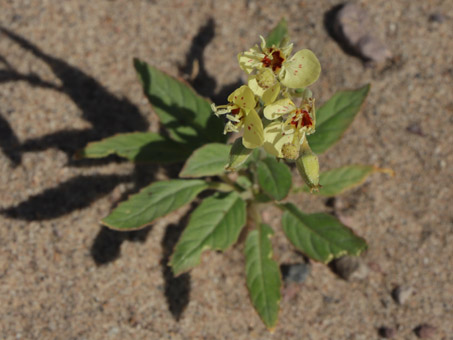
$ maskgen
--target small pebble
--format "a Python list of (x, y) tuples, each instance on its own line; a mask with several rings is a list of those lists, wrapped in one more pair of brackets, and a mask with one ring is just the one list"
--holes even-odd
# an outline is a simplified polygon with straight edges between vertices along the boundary
[(381, 337), (390, 339), (394, 338), (396, 334), (396, 330), (394, 328), (386, 327), (385, 326), (380, 328), (379, 328), (378, 332)]
[(433, 337), (436, 333), (436, 329), (434, 326), (427, 324), (423, 324), (417, 327), (416, 327), (414, 331), (417, 336), (422, 339), (428, 339), (433, 338)]
[(445, 16), (443, 14), (439, 13), (434, 13), (429, 16), (429, 22), (432, 22), (441, 23), (445, 21)]
[(422, 130), (421, 126), (418, 122), (410, 124), (406, 128), (406, 130), (411, 133), (419, 136), (424, 137), (425, 135)]
[(285, 282), (289, 283), (290, 282), (301, 283), (305, 281), (311, 270), (311, 265), (307, 263), (297, 263), (295, 264), (285, 264), (281, 265), (281, 268), (282, 276)]
[(332, 266), (333, 271), (339, 276), (345, 280), (350, 280), (357, 279), (361, 280), (367, 277), (369, 270), (368, 268), (362, 261), (359, 257), (351, 256), (345, 256), (340, 258), (333, 261)]
[(402, 285), (397, 287), (392, 291), (392, 296), (395, 301), (399, 304), (402, 305), (406, 304), (411, 297), (414, 293), (414, 289), (411, 287), (406, 285)]
[(344, 5), (338, 12), (335, 17), (334, 28), (335, 34), (357, 53), (365, 59), (379, 63), (383, 62), (387, 59), (392, 57), (392, 54), (384, 44), (372, 34), (371, 25), (367, 12), (360, 6), (351, 2)]

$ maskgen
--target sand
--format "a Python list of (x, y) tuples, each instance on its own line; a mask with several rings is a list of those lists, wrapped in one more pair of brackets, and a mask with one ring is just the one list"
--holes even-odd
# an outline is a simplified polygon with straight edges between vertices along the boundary
[[(452, 209), (453, 81), (453, 7), (451, 1), (403, 1), (365, 0), (357, 2), (367, 9), (374, 34), (388, 46), (395, 59), (375, 68), (348, 54), (328, 35), (322, 19), (338, 1), (206, 1), (184, 0), (154, 1), (1, 1), (0, 21), (4, 30), (0, 34), (0, 281), (0, 339), (380, 339), (379, 328), (384, 326), (396, 329), (396, 339), (417, 339), (414, 329), (425, 322), (437, 328), (431, 339), (453, 340), (453, 218)], [(369, 270), (365, 278), (345, 282), (324, 265), (313, 263), (311, 273), (302, 284), (287, 286), (283, 291), (280, 321), (273, 335), (267, 331), (252, 308), (245, 285), (243, 245), (203, 257), (201, 266), (176, 279), (165, 265), (184, 224), (189, 207), (184, 207), (142, 231), (123, 233), (107, 230), (99, 222), (118, 202), (153, 180), (177, 175), (179, 167), (137, 166), (114, 159), (103, 161), (76, 161), (73, 154), (88, 142), (126, 131), (159, 131), (158, 120), (143, 95), (131, 62), (136, 56), (174, 76), (190, 79), (194, 59), (199, 65), (199, 75), (191, 81), (202, 94), (222, 104), (227, 93), (245, 78), (236, 61), (236, 54), (257, 42), (284, 16), (296, 48), (311, 48), (319, 58), (324, 72), (312, 89), (321, 104), (337, 91), (372, 83), (372, 89), (363, 109), (343, 139), (319, 159), (323, 170), (354, 163), (372, 164), (393, 169), (397, 175), (375, 174), (362, 186), (332, 200), (300, 194), (288, 198), (305, 210), (336, 213), (370, 244), (362, 260)], [(303, 261), (285, 239), (280, 227), (278, 210), (270, 209), (265, 213), (276, 232), (273, 242), (278, 263), (293, 263)], [(403, 306), (392, 300), (391, 291), (402, 284), (415, 290)], [(295, 173), (295, 184), (302, 183)]]

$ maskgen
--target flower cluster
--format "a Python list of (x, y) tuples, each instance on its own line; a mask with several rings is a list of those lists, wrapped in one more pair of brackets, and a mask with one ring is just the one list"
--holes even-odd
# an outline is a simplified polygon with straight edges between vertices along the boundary
[(302, 145), (308, 146), (305, 136), (315, 132), (316, 117), (315, 110), (315, 101), (311, 92), (307, 87), (312, 84), (318, 79), (321, 69), (320, 64), (314, 53), (307, 49), (302, 49), (291, 56), (293, 44), (285, 43), (281, 46), (267, 47), (264, 38), (260, 37), (262, 41), (260, 46), (256, 45), (249, 50), (238, 54), (239, 66), (248, 74), (248, 82), (233, 92), (228, 98), (228, 104), (219, 106), (211, 105), (216, 116), (225, 115), (227, 120), (224, 133), (244, 131), (242, 140), (245, 148), (251, 149), (262, 147), (270, 154), (277, 157), (292, 160), (298, 160)]

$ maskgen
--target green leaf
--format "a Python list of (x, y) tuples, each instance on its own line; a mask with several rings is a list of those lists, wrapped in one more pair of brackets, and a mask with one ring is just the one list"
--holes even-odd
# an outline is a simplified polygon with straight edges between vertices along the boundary
[(251, 180), (246, 176), (238, 176), (238, 178), (236, 180), (236, 184), (238, 185), (245, 190), (246, 190), (252, 187), (253, 184)]
[(209, 142), (226, 142), (226, 137), (223, 133), (223, 122), (213, 114), (212, 110), (208, 101), (197, 94), (187, 85), (171, 77), (142, 61), (134, 58), (134, 65), (142, 83), (145, 95), (147, 96), (161, 122), (167, 129), (171, 138), (179, 142), (187, 143), (194, 148)]
[(228, 164), (227, 163), (226, 169), (230, 171), (235, 171), (244, 164), (255, 149), (249, 149), (244, 147), (242, 141), (242, 137), (240, 137), (235, 140), (231, 147)]
[(267, 224), (261, 224), (260, 229), (249, 232), (245, 245), (246, 267), (246, 277), (247, 285), (252, 302), (260, 317), (266, 326), (272, 330), (277, 323), (279, 310), (279, 304), (281, 297), (280, 291), (281, 287), (281, 279), (278, 265), (272, 258), (272, 246), (269, 238), (273, 235), (273, 231)]
[(190, 220), (179, 241), (176, 246), (170, 261), (174, 274), (178, 275), (198, 265), (200, 261), (201, 255), (204, 251), (209, 249), (216, 250), (225, 250), (237, 241), (240, 232), (246, 221), (246, 203), (235, 191), (228, 194), (218, 193), (204, 200), (194, 211), (191, 216)]
[(285, 38), (289, 39), (288, 32), (287, 23), (285, 19), (283, 18), (268, 35), (266, 39), (266, 47), (270, 48), (274, 45), (278, 47), (282, 42)]
[[(364, 182), (368, 176), (376, 172), (383, 172), (392, 173), (392, 171), (388, 169), (383, 169), (369, 165), (350, 165), (331, 170), (321, 173), (320, 178), (320, 183), (322, 187), (319, 188), (319, 191), (314, 193), (325, 196), (334, 196), (342, 193), (348, 190), (358, 186)], [(305, 185), (294, 190), (294, 192), (310, 192), (310, 188)]]
[(211, 144), (207, 144), (193, 152), (193, 153), (186, 162), (179, 175), (181, 177), (197, 177), (218, 175), (225, 172), (225, 166), (227, 162), (231, 146), (229, 145), (217, 143), (213, 143)]
[(292, 180), (291, 172), (285, 163), (279, 162), (274, 158), (269, 158), (257, 162), (257, 175), (258, 181), (260, 185), (264, 192), (273, 198), (277, 200), (281, 200), (287, 196), (291, 187)]
[(365, 240), (357, 236), (349, 229), (332, 216), (324, 213), (304, 214), (292, 204), (288, 203), (281, 206), (286, 210), (282, 218), (282, 223), (283, 229), (287, 237), (297, 249), (313, 259), (325, 263), (329, 263), (332, 259), (347, 255), (359, 255), (367, 246)]
[(311, 148), (315, 153), (319, 154), (325, 151), (339, 140), (347, 128), (348, 128), (359, 111), (370, 89), (370, 85), (368, 84), (356, 90), (348, 91), (342, 91), (337, 93), (319, 109), (316, 111), (316, 132), (308, 137), (308, 140)]
[(136, 162), (176, 162), (181, 161), (187, 158), (189, 153), (183, 144), (177, 143), (167, 138), (156, 133), (148, 132), (138, 132), (134, 133), (118, 134), (100, 141), (90, 143), (82, 150), (78, 153), (77, 157), (94, 158), (100, 158), (115, 154)]
[(128, 200), (121, 203), (105, 218), (101, 222), (112, 228), (120, 230), (128, 230), (141, 228), (151, 223), (156, 219), (165, 215), (192, 201), (200, 192), (208, 188), (208, 184), (204, 181), (200, 180), (186, 180), (177, 179), (173, 180), (156, 182), (144, 188), (137, 194), (130, 196)]

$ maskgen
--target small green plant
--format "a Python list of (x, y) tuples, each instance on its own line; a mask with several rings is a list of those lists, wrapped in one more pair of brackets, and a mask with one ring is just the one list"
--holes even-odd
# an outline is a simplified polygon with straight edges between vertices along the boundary
[[(359, 255), (366, 247), (366, 242), (331, 215), (324, 213), (307, 214), (302, 211), (294, 204), (284, 200), (291, 192), (303, 192), (329, 196), (338, 194), (363, 182), (367, 176), (382, 169), (366, 165), (350, 165), (320, 173), (317, 155), (322, 153), (339, 140), (358, 112), (369, 91), (369, 84), (356, 90), (339, 92), (316, 111), (314, 97), (308, 87), (318, 79), (321, 69), (318, 59), (311, 51), (304, 49), (292, 54), (293, 45), (289, 43), (286, 23), (283, 19), (261, 44), (238, 55), (239, 65), (249, 76), (247, 85), (241, 86), (230, 95), (226, 105), (216, 106), (198, 95), (187, 85), (138, 60), (133, 62), (143, 85), (144, 91), (167, 132), (166, 136), (151, 132), (121, 134), (88, 145), (81, 153), (86, 158), (99, 158), (114, 154), (136, 162), (153, 162), (162, 163), (185, 162), (178, 178), (153, 183), (117, 206), (102, 222), (113, 229), (127, 231), (141, 228), (194, 200), (203, 190), (210, 193), (192, 213), (188, 223), (175, 248), (169, 264), (176, 276), (199, 265), (202, 254), (209, 250), (225, 250), (237, 242), (241, 232), (246, 233), (245, 244), (246, 281), (252, 303), (265, 325), (272, 330), (277, 323), (282, 282), (278, 264), (272, 257), (271, 237), (275, 231), (260, 220), (260, 204), (273, 204), (283, 212), (281, 223), (285, 234), (295, 248), (312, 259), (326, 264), (335, 258), (345, 255)], [(304, 186), (292, 189), (292, 174), (288, 164), (294, 163), (305, 182)], [(231, 144), (227, 144), (226, 133), (240, 131), (244, 133)], [(226, 117), (226, 125), (219, 116)]]

